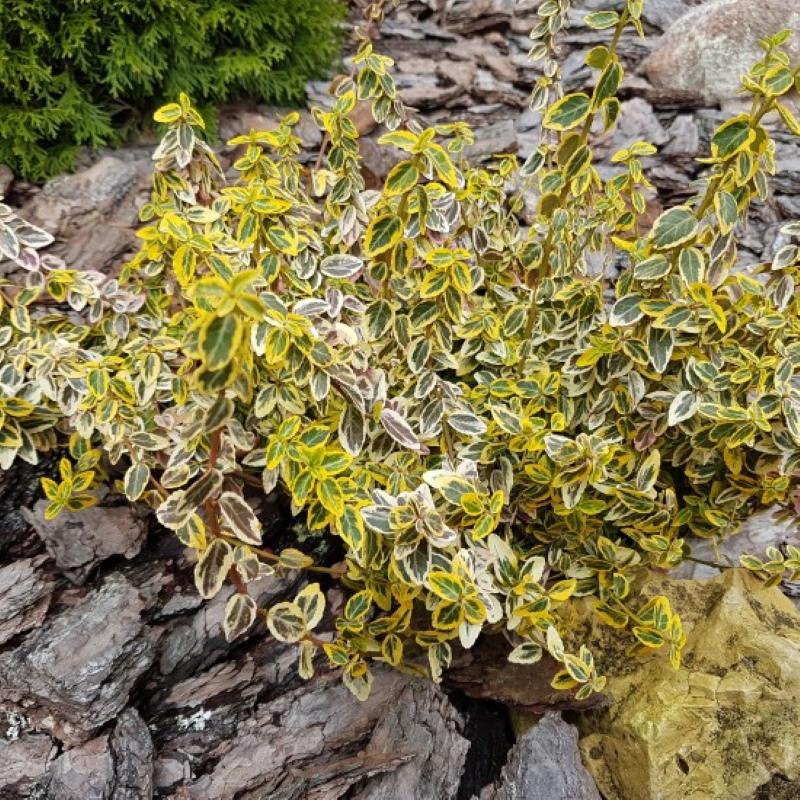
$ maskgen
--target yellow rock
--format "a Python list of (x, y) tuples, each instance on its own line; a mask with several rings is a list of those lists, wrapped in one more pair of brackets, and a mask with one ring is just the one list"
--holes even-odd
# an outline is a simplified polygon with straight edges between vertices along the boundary
[[(581, 748), (585, 762), (607, 800), (753, 800), (759, 787), (776, 777), (790, 793), (780, 797), (800, 797), (800, 611), (776, 588), (767, 588), (743, 570), (733, 570), (709, 581), (673, 580), (654, 575), (647, 583), (646, 594), (665, 594), (682, 618), (688, 637), (683, 666), (675, 672), (663, 656), (638, 664), (606, 650), (604, 669), (609, 676), (608, 691), (615, 703), (609, 708), (583, 714)], [(601, 653), (606, 640), (604, 635), (594, 652)]]

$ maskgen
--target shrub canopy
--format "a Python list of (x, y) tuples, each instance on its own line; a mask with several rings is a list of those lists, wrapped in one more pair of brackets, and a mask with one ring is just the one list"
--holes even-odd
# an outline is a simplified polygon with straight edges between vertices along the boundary
[[(473, 135), (463, 123), (424, 127), (407, 115), (390, 76), (391, 61), (363, 43), (331, 109), (313, 111), (326, 139), (324, 157), (310, 172), (298, 162), (297, 114), (287, 115), (277, 130), (239, 135), (235, 180), (226, 180), (211, 149), (196, 134), (203, 122), (185, 95), (155, 115), (170, 128), (156, 152), (152, 198), (142, 209), (141, 249), (117, 279), (72, 269), (36, 252), (50, 238), (1, 207), (0, 249), (27, 271), (22, 286), (2, 285), (0, 329), (0, 467), (67, 443), (59, 480), (44, 480), (48, 516), (94, 504), (93, 487), (113, 474), (130, 502), (145, 502), (197, 557), (195, 580), (203, 597), (213, 597), (228, 580), (236, 588), (226, 607), (226, 632), (234, 638), (262, 619), (277, 639), (300, 644), (299, 672), (308, 678), (320, 649), (359, 698), (369, 692), (371, 659), (438, 678), (451, 659), (453, 642), (469, 648), (485, 630), (506, 635), (512, 662), (535, 663), (545, 651), (562, 664), (553, 685), (585, 697), (604, 686), (590, 651), (573, 637), (574, 597), (592, 597), (595, 614), (630, 640), (633, 654), (663, 649), (677, 665), (685, 639), (679, 618), (665, 597), (642, 599), (635, 587), (646, 569), (669, 569), (691, 554), (687, 536), (724, 539), (758, 506), (776, 504), (792, 515), (800, 473), (800, 249), (787, 243), (770, 263), (738, 268), (736, 226), (754, 200), (766, 198), (776, 150), (763, 121), (770, 112), (800, 135), (800, 126), (783, 99), (799, 80), (780, 48), (784, 34), (764, 42), (764, 57), (743, 80), (753, 106), (716, 130), (697, 195), (646, 224), (644, 159), (656, 152), (647, 142), (632, 142), (613, 156), (617, 172), (605, 181), (593, 164), (590, 132), (615, 125), (623, 70), (614, 48), (625, 28), (641, 32), (641, 2), (630, 0), (624, 11), (591, 15), (589, 25), (612, 28), (611, 45), (592, 48), (586, 59), (597, 77), (592, 91), (559, 96), (551, 49), (563, 4), (543, 3), (534, 52), (546, 65), (534, 102), (547, 105), (541, 146), (521, 167), (511, 155), (474, 167), (461, 154)], [(288, 496), (311, 530), (339, 538), (346, 554), (341, 564), (319, 565), (295, 547), (275, 553), (251, 502), (275, 490)], [(352, 593), (335, 620), (327, 618), (320, 583), (310, 583), (294, 598), (260, 610), (248, 587), (258, 578), (289, 569), (341, 579)], [(380, 191), (366, 191), (359, 169), (358, 132), (349, 115), (361, 98), (388, 129), (379, 142), (404, 152)], [(791, 549), (743, 562), (771, 581), (800, 576), (800, 552)], [(519, 222), (525, 191), (537, 197), (537, 218), (529, 228)], [(628, 264), (613, 286), (588, 263)], [(800, 237), (800, 223), (785, 226), (786, 237)]]

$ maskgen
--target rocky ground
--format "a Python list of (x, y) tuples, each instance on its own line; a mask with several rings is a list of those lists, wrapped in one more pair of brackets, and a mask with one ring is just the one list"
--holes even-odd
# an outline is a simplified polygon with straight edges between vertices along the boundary
[[(379, 671), (371, 698), (360, 705), (326, 672), (305, 685), (294, 674), (295, 651), (258, 633), (229, 646), (220, 630), (226, 591), (208, 603), (200, 602), (181, 548), (148, 518), (109, 497), (99, 509), (45, 523), (36, 482), (53, 464), (0, 474), (0, 758), (0, 799), (133, 800), (155, 797), (177, 800), (335, 800), (674, 800), (800, 799), (800, 614), (776, 589), (762, 590), (738, 572), (701, 584), (714, 571), (696, 566), (662, 588), (686, 617), (690, 635), (687, 664), (676, 677), (660, 660), (633, 674), (620, 654), (607, 656), (613, 706), (577, 711), (559, 706), (545, 675), (499, 664), (491, 642), (459, 663), (442, 688)], [(625, 36), (621, 49), (629, 77), (619, 129), (596, 144), (603, 155), (640, 138), (659, 145), (652, 211), (687, 196), (712, 130), (737, 107), (736, 77), (757, 56), (756, 38), (787, 26), (800, 33), (800, 7), (795, 0), (647, 0), (647, 41)], [(376, 48), (395, 58), (403, 99), (429, 121), (467, 119), (477, 128), (473, 158), (500, 152), (530, 153), (537, 143), (539, 116), (526, 107), (535, 72), (526, 57), (539, 0), (405, 0), (384, 25)], [(53, 249), (72, 265), (112, 269), (132, 251), (137, 208), (147, 196), (152, 143), (142, 142), (120, 150), (86, 155), (79, 170), (40, 187), (23, 183), (0, 166), (0, 196), (58, 237)], [(744, 259), (767, 259), (782, 245), (777, 230), (788, 219), (800, 218), (800, 142), (778, 133), (778, 171), (771, 200), (757, 208), (743, 234)], [(582, 55), (606, 36), (579, 24), (582, 14), (614, 3), (586, 0), (563, 40), (566, 88), (580, 90), (590, 79)], [(797, 528), (776, 525), (765, 512), (728, 546), (727, 555), (798, 539)], [(224, 110), (220, 123), (222, 137), (275, 125), (276, 109), (240, 106)], [(393, 162), (374, 145), (379, 133), (364, 122), (364, 166), (369, 182), (381, 181)], [(310, 157), (320, 138), (307, 113), (299, 126)], [(289, 578), (263, 587), (264, 601), (291, 590)], [(310, 100), (326, 103), (325, 83), (309, 85)], [(273, 528), (281, 536), (287, 521), (276, 511)]]

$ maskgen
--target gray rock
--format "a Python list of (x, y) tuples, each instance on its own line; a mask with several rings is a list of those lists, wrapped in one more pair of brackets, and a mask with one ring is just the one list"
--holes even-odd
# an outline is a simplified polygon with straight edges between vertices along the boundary
[(50, 762), (56, 756), (57, 748), (49, 736), (41, 734), (27, 734), (11, 741), (0, 738), (0, 797), (9, 798), (30, 797), (29, 792), (45, 773)]
[(408, 16), (405, 20), (388, 17), (381, 26), (381, 36), (390, 36), (409, 41), (422, 41), (428, 39), (451, 41), (457, 38), (454, 34), (437, 25), (432, 20), (419, 21)]
[(453, 82), (462, 89), (468, 89), (471, 85), (474, 79), (477, 69), (476, 65), (474, 61), (451, 61), (447, 61), (439, 64), (436, 71), (441, 77), (450, 82)]
[(662, 151), (666, 155), (696, 156), (701, 152), (700, 133), (697, 125), (692, 115), (686, 114), (680, 114), (675, 119), (667, 131), (669, 141)]
[(622, 146), (630, 144), (637, 140), (642, 139), (656, 145), (662, 145), (668, 140), (668, 136), (655, 113), (651, 104), (642, 98), (636, 97), (622, 103), (621, 111), (614, 137), (615, 142)]
[(40, 556), (32, 558), (22, 559), (0, 569), (0, 644), (4, 643), (17, 634), (41, 624), (47, 612), (54, 583), (51, 577), (40, 569), (46, 558)]
[(667, 29), (678, 19), (707, 0), (646, 0), (643, 16), (645, 21), (663, 30)]
[(179, 760), (176, 758), (161, 758), (155, 761), (154, 770), (154, 782), (156, 787), (160, 792), (164, 792), (182, 781), (191, 779), (191, 771), (187, 760)]
[(22, 216), (43, 227), (54, 235), (64, 234), (72, 224), (80, 222), (84, 215), (104, 216), (110, 213), (135, 185), (138, 175), (136, 164), (111, 156), (106, 156), (87, 169), (75, 174), (57, 177), (45, 184), (42, 190), (22, 212)]
[(352, 743), (365, 740), (408, 684), (408, 679), (390, 670), (377, 670), (369, 699), (361, 703), (352, 697), (336, 675), (328, 675), (292, 691), (285, 691), (270, 701), (259, 705), (218, 748), (219, 758), (209, 772), (184, 787), (187, 800), (263, 800), (332, 800), (343, 795), (351, 785), (369, 776), (393, 769), (413, 758), (413, 753), (396, 752), (381, 754), (353, 753)]
[[(692, 94), (708, 103), (720, 102), (734, 96), (740, 84), (740, 77), (762, 54), (758, 40), (787, 28), (797, 30), (800, 26), (800, 4), (795, 0), (712, 0), (686, 13), (671, 25), (642, 67), (655, 87)], [(795, 61), (800, 57), (800, 41), (796, 35), (786, 46)]]
[[(187, 676), (194, 676), (200, 671), (216, 663), (230, 650), (232, 645), (226, 641), (223, 629), (224, 606), (234, 590), (232, 586), (226, 586), (211, 600), (198, 605), (191, 617), (181, 616), (166, 624), (158, 644), (157, 660), (159, 672), (164, 676), (171, 676), (172, 680), (181, 680)], [(266, 577), (249, 585), (251, 593), (261, 608), (266, 607), (297, 584), (297, 573), (290, 573), (285, 578)], [(258, 632), (255, 625), (246, 636), (262, 636), (264, 631)], [(246, 638), (235, 640), (237, 646)]]
[(416, 81), (400, 91), (401, 100), (409, 107), (417, 109), (430, 109), (446, 104), (463, 93), (463, 89), (458, 84), (447, 86), (426, 85), (422, 82)]
[(149, 729), (134, 708), (126, 708), (119, 717), (110, 741), (110, 747), (114, 762), (114, 772), (115, 776), (113, 800), (149, 800), (153, 794), (154, 749)]
[(779, 141), (777, 153), (776, 174), (771, 182), (775, 191), (793, 195), (800, 194), (800, 148), (794, 142), (790, 145)]
[(68, 750), (56, 759), (49, 771), (46, 779), (39, 788), (38, 795), (49, 800), (109, 800), (114, 784), (114, 766), (107, 735), (91, 739), (84, 744)]
[(514, 14), (515, 0), (451, 0), (447, 5), (447, 22), (448, 28), (464, 33), (473, 33), (494, 28), (507, 26)]
[(403, 74), (421, 75), (432, 74), (437, 71), (437, 60), (430, 58), (419, 58), (411, 56), (397, 61), (395, 67), (398, 73)]
[(92, 569), (103, 560), (115, 555), (123, 555), (129, 559), (138, 554), (146, 536), (146, 523), (140, 514), (130, 505), (113, 507), (95, 506), (74, 514), (62, 514), (52, 520), (46, 520), (43, 515), (48, 501), (42, 499), (37, 502), (32, 511), (23, 510), (26, 517), (44, 542), (48, 552), (65, 575), (75, 583), (82, 584)]
[(151, 800), (153, 793), (153, 746), (148, 729), (135, 710), (128, 708), (121, 714), (112, 734), (97, 737), (79, 746), (66, 751), (54, 761), (40, 789), (40, 795), (49, 800)]
[(145, 154), (133, 159), (106, 155), (88, 168), (71, 175), (61, 176), (49, 181), (33, 199), (23, 207), (22, 216), (52, 233), (59, 240), (51, 251), (65, 260), (68, 266), (102, 270), (111, 265), (123, 254), (134, 246), (137, 241), (132, 229), (138, 226), (138, 207), (145, 199), (152, 163)]
[(463, 719), (441, 690), (432, 684), (421, 682), (407, 686), (394, 703), (387, 707), (386, 712), (373, 731), (366, 753), (368, 757), (388, 758), (399, 753), (413, 754), (413, 758), (392, 772), (373, 777), (362, 790), (352, 795), (352, 800), (444, 800), (457, 796), (464, 763), (470, 744), (462, 735)]
[(0, 654), (0, 701), (4, 706), (24, 711), (36, 729), (49, 731), (68, 744), (83, 743), (125, 707), (131, 688), (152, 662), (157, 629), (144, 629), (140, 617), (144, 604), (136, 589), (122, 575), (115, 573), (108, 577), (101, 587), (51, 618), (41, 627), (32, 632), (15, 648)]
[(482, 59), (484, 63), (498, 80), (503, 81), (512, 82), (516, 81), (518, 77), (518, 73), (517, 69), (509, 58), (495, 51), (491, 51), (484, 54)]
[[(795, 520), (777, 520), (774, 515), (775, 509), (767, 509), (755, 513), (743, 523), (735, 534), (717, 543), (712, 540), (702, 539), (691, 539), (687, 542), (691, 547), (691, 554), (694, 558), (721, 563), (730, 566), (739, 566), (739, 557), (746, 553), (762, 558), (767, 547), (788, 544), (800, 547), (800, 528)], [(670, 577), (702, 579), (717, 577), (721, 572), (714, 567), (689, 561), (685, 561), (670, 573)]]
[(475, 142), (464, 150), (465, 157), (470, 160), (478, 160), (499, 154), (517, 152), (518, 146), (517, 133), (513, 119), (507, 119), (475, 129)]
[(472, 95), (484, 103), (501, 103), (512, 108), (523, 108), (527, 102), (527, 97), (521, 92), (517, 91), (511, 83), (497, 80), (492, 73), (487, 70), (479, 68), (471, 88)]
[(558, 714), (548, 713), (539, 722), (518, 738), (510, 753), (508, 761), (496, 783), (483, 789), (478, 800), (601, 800), (600, 794), (591, 776), (582, 763), (578, 746), (578, 734), (577, 729), (563, 721)]

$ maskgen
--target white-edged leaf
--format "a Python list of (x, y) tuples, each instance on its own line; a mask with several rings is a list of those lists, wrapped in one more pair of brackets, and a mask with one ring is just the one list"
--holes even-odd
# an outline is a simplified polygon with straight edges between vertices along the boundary
[(508, 656), (508, 661), (517, 664), (532, 664), (536, 663), (542, 658), (543, 652), (543, 648), (538, 644), (534, 642), (524, 642), (514, 648)]
[(560, 634), (553, 624), (547, 629), (546, 638), (546, 646), (551, 655), (557, 660), (561, 661), (564, 656), (564, 646)]
[(144, 491), (150, 478), (150, 469), (146, 464), (140, 463), (135, 463), (130, 466), (126, 472), (124, 477), (123, 484), (124, 492), (128, 500), (132, 502), (138, 500)]
[(165, 527), (171, 530), (176, 530), (181, 527), (187, 522), (194, 512), (196, 507), (187, 501), (186, 494), (183, 490), (177, 490), (169, 495), (156, 510), (156, 516), (159, 522)]
[(230, 491), (222, 493), (219, 499), (220, 510), (225, 521), (235, 536), (246, 543), (256, 545), (261, 544), (262, 536), (261, 524), (255, 515), (252, 509), (244, 499), (235, 493)]
[(456, 431), (467, 436), (479, 436), (486, 432), (487, 428), (485, 422), (474, 414), (468, 412), (462, 411), (449, 414), (446, 419), (447, 424)]
[(668, 414), (668, 425), (673, 426), (692, 417), (698, 410), (700, 403), (700, 399), (693, 391), (685, 390), (677, 394), (671, 403)]
[(295, 605), (299, 608), (304, 617), (306, 630), (311, 630), (316, 627), (322, 618), (325, 607), (325, 597), (320, 588), (319, 583), (313, 583), (308, 585), (297, 594), (294, 601)]
[(631, 293), (621, 298), (615, 302), (610, 314), (610, 324), (617, 327), (631, 325), (638, 321), (643, 315), (640, 306), (644, 298), (639, 293)]
[(195, 585), (202, 598), (209, 599), (215, 597), (222, 587), (230, 569), (234, 562), (233, 549), (224, 539), (214, 539), (202, 554), (194, 569)]
[(302, 611), (295, 603), (287, 602), (280, 602), (270, 608), (267, 617), (267, 624), (272, 635), (281, 642), (297, 642), (306, 634), (305, 621)]
[(352, 456), (358, 456), (364, 445), (366, 434), (366, 422), (363, 415), (359, 409), (352, 405), (348, 404), (345, 408), (341, 415), (338, 428), (339, 440), (344, 450)]
[(257, 610), (255, 601), (248, 595), (236, 593), (229, 598), (225, 608), (223, 624), (226, 639), (229, 643), (247, 631), (252, 625), (256, 618)]
[(390, 436), (393, 439), (402, 446), (412, 450), (419, 450), (421, 446), (419, 441), (409, 422), (398, 412), (392, 409), (384, 408), (381, 413), (380, 420), (383, 427)]
[(685, 206), (678, 206), (664, 212), (658, 217), (653, 226), (652, 235), (655, 246), (662, 249), (675, 247), (691, 238), (695, 233), (697, 226), (697, 221), (692, 210)]
[(355, 276), (363, 267), (363, 260), (357, 257), (349, 254), (335, 254), (327, 257), (321, 262), (320, 271), (328, 277), (335, 278), (347, 278)]

